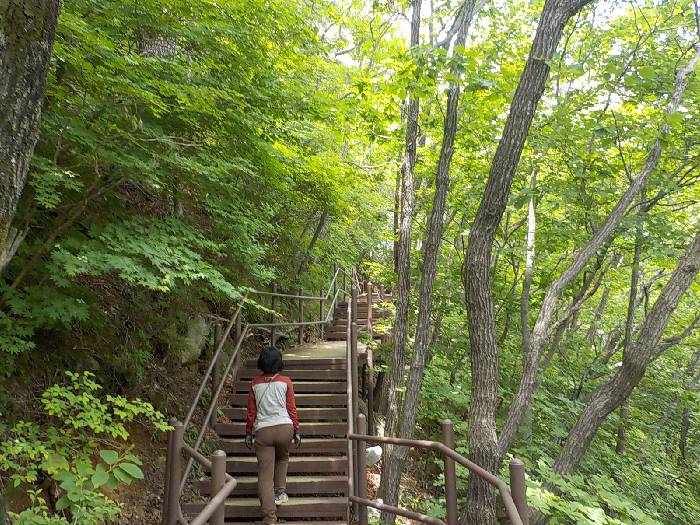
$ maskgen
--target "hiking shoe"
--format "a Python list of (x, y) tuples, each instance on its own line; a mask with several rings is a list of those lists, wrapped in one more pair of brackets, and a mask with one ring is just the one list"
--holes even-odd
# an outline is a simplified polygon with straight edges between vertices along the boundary
[(279, 492), (281, 493), (275, 495), (275, 504), (278, 506), (283, 505), (287, 503), (289, 499), (287, 494), (285, 493), (287, 492)]

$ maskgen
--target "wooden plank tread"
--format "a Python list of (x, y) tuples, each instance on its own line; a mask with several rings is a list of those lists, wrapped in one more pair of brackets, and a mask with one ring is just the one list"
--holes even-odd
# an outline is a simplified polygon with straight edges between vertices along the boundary
[[(308, 380), (314, 381), (336, 380), (334, 379), (345, 380), (346, 378), (346, 369), (314, 370), (294, 370), (284, 369), (283, 374), (290, 377), (295, 382)], [(238, 376), (238, 380), (252, 379), (260, 374), (259, 370), (251, 368), (244, 368), (239, 371)]]
[[(344, 436), (347, 432), (348, 426), (346, 422), (313, 422), (301, 424), (301, 431), (302, 435), (310, 436)], [(245, 436), (245, 422), (238, 422), (234, 423), (220, 423), (215, 426), (216, 432), (222, 437), (228, 437)]]
[[(347, 409), (343, 407), (337, 408), (303, 408), (297, 408), (297, 415), (302, 423), (317, 421), (346, 421), (347, 417)], [(235, 421), (245, 421), (248, 409), (241, 407), (237, 408), (223, 408), (223, 414), (228, 418)]]
[[(277, 518), (291, 518), (295, 520), (302, 518), (342, 518), (346, 515), (348, 500), (344, 497), (290, 497), (288, 503), (277, 508)], [(225, 502), (225, 517), (230, 518), (248, 518), (255, 519), (262, 515), (258, 498), (228, 498)], [(183, 512), (187, 515), (194, 515), (200, 512), (205, 507), (204, 503), (182, 504)]]
[[(322, 438), (304, 437), (301, 448), (297, 448), (293, 446), (289, 449), (291, 456), (305, 454), (330, 454), (347, 453), (347, 441), (342, 438)], [(228, 454), (245, 454), (249, 455), (254, 453), (245, 447), (244, 439), (240, 438), (224, 438), (218, 446)]]

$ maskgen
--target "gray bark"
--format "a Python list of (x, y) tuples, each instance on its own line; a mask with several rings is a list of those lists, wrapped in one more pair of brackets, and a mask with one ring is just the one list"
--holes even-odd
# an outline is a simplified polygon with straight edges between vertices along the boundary
[[(410, 284), (410, 259), (412, 220), (415, 196), (414, 179), (418, 133), (419, 99), (415, 94), (410, 92), (407, 101), (407, 125), (404, 160), (402, 164), (401, 201), (397, 262), (396, 309), (394, 327), (394, 348), (388, 374), (387, 391), (387, 409), (386, 435), (395, 435), (398, 427), (400, 400), (399, 393), (404, 381), (406, 345), (408, 338), (408, 315)], [(386, 473), (382, 474), (380, 491), (385, 502), (398, 502), (400, 482), (395, 473)], [(421, 0), (411, 0), (412, 12), (410, 43), (412, 52), (419, 46)], [(395, 515), (382, 512), (381, 521), (390, 525), (395, 522)], [(399, 451), (396, 447), (386, 446), (385, 458), (389, 458)]]
[[(520, 385), (511, 406), (499, 440), (499, 458), (503, 457), (511, 447), (524, 414), (529, 410), (538, 382), (539, 362), (541, 354), (551, 334), (552, 320), (556, 311), (557, 303), (562, 293), (587, 265), (590, 260), (613, 236), (617, 227), (628, 209), (658, 164), (662, 151), (662, 143), (670, 131), (670, 127), (664, 123), (647, 156), (645, 164), (640, 172), (632, 181), (629, 188), (621, 197), (602, 225), (593, 236), (574, 256), (570, 265), (552, 284), (547, 291), (534, 327)], [(666, 114), (670, 115), (676, 112), (688, 82), (688, 76), (695, 68), (700, 58), (700, 43), (695, 48), (695, 53), (687, 65), (677, 73), (675, 89), (666, 110)]]
[(24, 238), (25, 233), (11, 227), (18, 203), (26, 182), (30, 163), (39, 134), (42, 104), (47, 80), (53, 43), (60, 6), (59, 0), (1, 0), (0, 5), (0, 273), (6, 267)]
[(573, 473), (586, 452), (599, 427), (608, 415), (625, 401), (642, 378), (648, 365), (659, 356), (658, 346), (671, 317), (681, 299), (700, 271), (700, 230), (696, 235), (643, 322), (633, 345), (624, 357), (622, 365), (617, 373), (594, 392), (570, 433), (559, 455), (554, 467), (555, 472), (564, 475)]
[[(496, 472), (499, 460), (495, 415), (497, 405), (498, 373), (498, 360), (495, 331), (495, 314), (492, 294), (491, 259), (495, 236), (507, 203), (516, 169), (538, 104), (544, 92), (550, 69), (548, 62), (554, 54), (561, 39), (563, 29), (569, 18), (592, 0), (547, 0), (544, 5), (530, 53), (512, 101), (510, 111), (490, 169), (488, 181), (470, 232), (464, 267), (464, 284), (468, 313), (472, 374), (471, 402), (469, 413), (469, 439), (470, 459), (491, 472)], [(490, 525), (495, 523), (495, 493), (492, 487), (476, 476), (471, 476), (466, 514), (462, 520), (472, 525)]]
[[(526, 247), (525, 268), (520, 300), (521, 346), (523, 357), (526, 355), (530, 340), (530, 302), (531, 288), (533, 277), (535, 250), (536, 220), (535, 209), (535, 195), (537, 171), (533, 168), (530, 183), (530, 189), (531, 193), (528, 205), (528, 212), (526, 242)], [(524, 418), (523, 433), (523, 440), (529, 442), (532, 435), (532, 409), (530, 409)]]
[[(410, 439), (413, 435), (420, 392), (430, 344), (432, 307), (433, 303), (433, 288), (437, 271), (437, 264), (444, 225), (446, 204), (450, 183), (450, 166), (454, 150), (454, 145), (458, 124), (458, 110), (460, 94), (460, 85), (455, 82), (450, 82), (447, 95), (447, 105), (443, 127), (443, 139), (436, 172), (434, 197), (423, 244), (423, 262), (422, 266), (416, 331), (404, 402), (402, 410), (396, 410), (400, 416), (398, 428), (400, 437)], [(385, 485), (399, 486), (406, 456), (408, 451), (405, 447), (391, 449), (386, 456), (383, 464), (382, 481)], [(456, 36), (454, 46), (461, 46), (465, 44), (468, 29), (476, 13), (476, 9), (483, 3), (476, 0), (466, 0), (466, 15), (462, 18), (463, 24)], [(385, 491), (385, 504), (396, 505), (398, 501), (386, 499), (390, 491)]]
[[(641, 254), (641, 246), (643, 230), (643, 224), (638, 224), (636, 228), (635, 237), (634, 256), (633, 256), (629, 295), (623, 346), (623, 360), (625, 354), (629, 352), (632, 344), (639, 283), (640, 264)], [(627, 434), (626, 430), (627, 420), (629, 416), (629, 400), (626, 400), (620, 408), (620, 419), (618, 423), (616, 449), (616, 453), (620, 455), (624, 454)], [(642, 210), (646, 205), (645, 192), (642, 192), (641, 203)], [(644, 216), (642, 212), (640, 219)]]

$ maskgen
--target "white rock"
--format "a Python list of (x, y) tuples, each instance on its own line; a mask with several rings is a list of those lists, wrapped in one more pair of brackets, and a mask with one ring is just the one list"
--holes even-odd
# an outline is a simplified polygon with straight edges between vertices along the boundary
[(381, 446), (377, 445), (378, 446), (368, 447), (366, 450), (366, 466), (372, 466), (378, 463), (381, 458), (382, 454), (382, 450)]

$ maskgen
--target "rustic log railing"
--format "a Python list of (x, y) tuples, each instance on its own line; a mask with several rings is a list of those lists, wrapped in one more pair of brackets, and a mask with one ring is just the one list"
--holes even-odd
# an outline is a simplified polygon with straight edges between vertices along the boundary
[[(162, 525), (224, 525), (224, 503), (236, 486), (236, 479), (226, 473), (226, 453), (220, 450), (215, 451), (209, 459), (199, 452), (207, 427), (216, 425), (218, 403), (226, 378), (239, 368), (242, 343), (251, 331), (261, 328), (269, 328), (272, 344), (276, 339), (276, 329), (283, 327), (299, 327), (299, 341), (303, 342), (303, 327), (317, 325), (322, 327), (331, 320), (340, 294), (346, 299), (349, 294), (347, 318), (346, 359), (348, 440), (347, 444), (348, 468), (349, 520), (351, 511), (361, 525), (367, 525), (367, 508), (370, 507), (430, 525), (457, 525), (457, 501), (455, 463), (460, 464), (498, 489), (511, 525), (528, 525), (528, 512), (526, 494), (524, 464), (517, 459), (510, 462), (510, 490), (504, 481), (455, 452), (452, 423), (443, 422), (443, 442), (372, 436), (373, 409), (372, 396), (373, 387), (371, 349), (367, 349), (361, 359), (358, 353), (358, 324), (357, 320), (359, 292), (365, 284), (369, 322), (372, 317), (373, 288), (371, 282), (361, 283), (355, 270), (350, 274), (336, 267), (333, 277), (325, 295), (313, 296), (305, 295), (301, 289), (298, 294), (280, 293), (273, 284), (273, 291), (250, 290), (222, 331), (219, 325), (215, 331), (215, 342), (213, 356), (183, 422), (171, 420), (172, 429), (168, 436)], [(441, 454), (445, 465), (445, 483), (447, 514), (447, 522), (408, 510), (367, 499), (366, 443), (379, 443), (433, 450)], [(189, 522), (184, 516), (179, 502), (195, 462), (211, 472), (210, 498), (200, 513)], [(271, 297), (272, 321), (260, 323), (242, 323), (243, 311), (249, 294)], [(212, 397), (193, 446), (186, 444), (184, 437), (210, 380), (212, 384)], [(276, 311), (278, 300), (283, 298), (296, 300), (298, 304), (298, 321), (278, 321)], [(318, 320), (306, 321), (304, 317), (304, 302), (308, 300), (320, 302)], [(224, 344), (230, 336), (234, 342), (234, 348), (222, 372), (221, 365)], [(358, 412), (360, 392), (366, 401), (370, 423), (370, 434), (367, 428), (367, 418)], [(387, 298), (381, 285), (378, 291), (380, 303)], [(183, 473), (182, 458), (187, 456), (187, 463)], [(362, 385), (359, 380), (360, 365), (362, 365)], [(351, 286), (349, 293), (346, 286), (349, 279)], [(329, 305), (324, 316), (324, 304)]]
[[(367, 507), (371, 507), (381, 511), (431, 525), (458, 525), (458, 515), (455, 464), (459, 464), (497, 489), (511, 525), (529, 525), (524, 462), (514, 458), (509, 465), (510, 489), (504, 481), (456, 452), (454, 442), (454, 431), (452, 422), (446, 419), (442, 424), (443, 442), (374, 436), (368, 430), (368, 418), (363, 414), (358, 413), (358, 392), (364, 391), (367, 404), (369, 422), (373, 423), (371, 391), (373, 387), (371, 377), (371, 349), (367, 352), (363, 390), (358, 383), (357, 372), (359, 364), (357, 350), (358, 337), (356, 315), (358, 304), (358, 280), (353, 274), (353, 285), (349, 307), (347, 336), (348, 382), (348, 449), (349, 497), (353, 514), (361, 525), (368, 525)], [(446, 514), (447, 521), (376, 501), (367, 499), (366, 443), (384, 444), (431, 450), (440, 454), (444, 462)], [(366, 283), (368, 310), (368, 323), (372, 315), (372, 283)], [(384, 288), (379, 287), (379, 302), (386, 300)]]
[[(202, 525), (207, 522), (213, 525), (224, 525), (225, 500), (236, 487), (236, 480), (226, 472), (226, 453), (217, 449), (209, 459), (198, 452), (208, 427), (214, 427), (217, 421), (218, 401), (229, 374), (235, 374), (239, 366), (242, 343), (251, 331), (261, 328), (269, 328), (272, 345), (276, 340), (276, 329), (280, 327), (299, 327), (299, 342), (303, 341), (303, 327), (317, 325), (322, 327), (331, 320), (340, 294), (347, 296), (345, 271), (336, 266), (333, 277), (325, 295), (316, 296), (305, 295), (301, 289), (299, 294), (277, 293), (277, 286), (273, 285), (273, 292), (251, 290), (244, 296), (231, 319), (227, 320), (223, 334), (220, 326), (216, 325), (214, 350), (211, 360), (197, 390), (196, 394), (183, 421), (171, 420), (172, 429), (168, 435), (162, 520), (162, 525)], [(195, 462), (211, 472), (211, 488), (209, 501), (198, 515), (190, 521), (185, 518), (181, 510), (180, 500)], [(273, 316), (271, 322), (242, 324), (243, 310), (249, 295), (270, 296)], [(211, 379), (212, 396), (193, 446), (188, 445), (184, 439), (186, 430), (190, 424)], [(286, 322), (277, 320), (276, 306), (279, 298), (286, 298), (298, 301), (298, 320)], [(319, 302), (319, 320), (306, 321), (304, 315), (304, 303), (308, 300)], [(230, 336), (234, 342), (234, 348), (222, 372), (221, 367), (224, 346)], [(183, 473), (182, 464), (183, 455), (188, 458)], [(337, 286), (340, 275), (343, 279), (343, 286)], [(324, 316), (324, 303), (329, 305)]]

